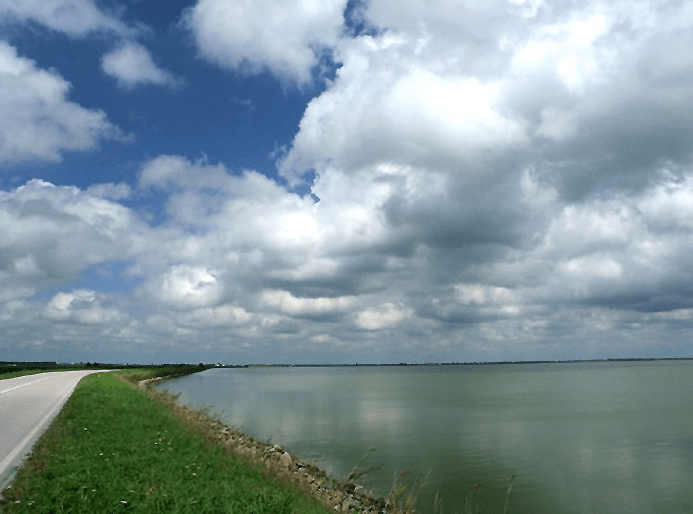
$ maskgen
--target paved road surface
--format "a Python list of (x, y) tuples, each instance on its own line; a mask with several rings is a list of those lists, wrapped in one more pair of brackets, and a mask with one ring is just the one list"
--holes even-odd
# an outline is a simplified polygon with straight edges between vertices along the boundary
[(36, 441), (47, 428), (72, 393), (77, 384), (84, 376), (99, 371), (65, 371), (36, 374), (10, 379), (0, 380), (0, 491), (9, 484), (22, 460), (30, 451)]

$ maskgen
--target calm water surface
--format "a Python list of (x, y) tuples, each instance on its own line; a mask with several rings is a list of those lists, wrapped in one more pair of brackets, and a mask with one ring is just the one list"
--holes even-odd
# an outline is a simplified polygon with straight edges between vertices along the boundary
[(516, 474), (508, 512), (525, 513), (693, 513), (693, 361), (652, 361), (640, 362), (482, 365), (472, 366), (279, 368), (215, 369), (165, 382), (161, 387), (181, 394), (180, 401), (220, 416), (228, 424), (262, 440), (276, 442), (305, 460), (314, 460), (334, 476), (342, 478), (368, 454), (360, 468), (379, 467), (365, 475), (365, 486), (384, 496), (389, 491), (395, 473), (405, 468), (413, 478), (431, 471), (416, 508), (420, 512), (431, 512), (436, 490), (441, 494), (444, 514), (464, 511), (463, 502), (476, 483), (482, 513), (503, 512), (509, 474)]

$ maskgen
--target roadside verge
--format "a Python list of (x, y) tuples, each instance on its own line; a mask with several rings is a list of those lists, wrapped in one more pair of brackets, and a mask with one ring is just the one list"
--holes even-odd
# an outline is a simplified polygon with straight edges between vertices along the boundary
[[(61, 409), (71, 395), (80, 378), (96, 371), (68, 371), (64, 372), (43, 373), (39, 376), (35, 375), (23, 376), (13, 379), (3, 380), (0, 384), (0, 396), (3, 401), (2, 409), (0, 415), (3, 425), (0, 429), (3, 444), (0, 450), (0, 492), (13, 478), (17, 467), (20, 466), (25, 456)], [(20, 398), (29, 390), (33, 391), (30, 396), (32, 401), (26, 402), (27, 398), (18, 399), (17, 394)]]

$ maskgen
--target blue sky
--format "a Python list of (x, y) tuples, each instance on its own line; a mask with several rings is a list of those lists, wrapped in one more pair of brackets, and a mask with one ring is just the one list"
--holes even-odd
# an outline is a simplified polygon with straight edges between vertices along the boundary
[(0, 0), (0, 360), (151, 362), (277, 362), (310, 363), (481, 361), (637, 357), (690, 357), (693, 313), (693, 60), (693, 9), (683, 1), (594, 1), (575, 4), (538, 0), (360, 2), (293, 0), (154, 2), (128, 0)]

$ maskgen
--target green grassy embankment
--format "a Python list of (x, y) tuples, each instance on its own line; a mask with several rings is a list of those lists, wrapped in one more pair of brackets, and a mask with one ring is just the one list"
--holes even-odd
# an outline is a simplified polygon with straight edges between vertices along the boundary
[[(15, 378), (27, 375), (52, 372), (83, 370), (99, 370), (122, 369), (117, 365), (93, 363), (70, 365), (53, 365), (52, 363), (42, 366), (32, 366), (32, 362), (27, 364), (29, 365), (0, 363), (0, 380)], [(197, 365), (183, 364), (168, 364), (157, 367), (145, 367), (129, 365), (121, 370), (129, 377), (133, 374), (146, 378), (155, 376), (162, 377), (168, 377), (193, 373), (205, 370), (212, 366), (201, 364)]]
[(9, 372), (4, 373), (0, 374), (0, 380), (15, 378), (23, 376), (53, 371), (54, 370), (42, 370), (34, 369), (32, 370), (25, 370)]
[[(296, 490), (287, 487), (223, 447), (211, 443), (201, 434), (173, 416), (170, 411), (112, 373), (98, 373), (82, 380), (65, 406), (36, 446), (10, 487), (3, 492), (3, 510), (8, 514), (27, 511), (49, 513), (65, 511), (75, 513), (152, 512), (239, 513), (324, 513), (329, 512)], [(154, 376), (151, 371), (142, 370), (138, 379)]]

